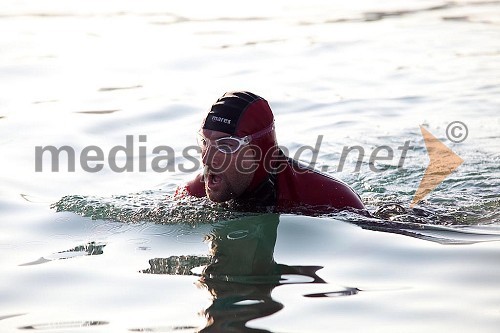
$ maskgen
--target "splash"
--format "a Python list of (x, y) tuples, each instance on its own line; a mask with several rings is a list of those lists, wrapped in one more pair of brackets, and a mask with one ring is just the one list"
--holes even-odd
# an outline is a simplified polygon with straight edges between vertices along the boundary
[(161, 224), (172, 224), (185, 223), (189, 224), (212, 223), (222, 220), (230, 220), (256, 214), (247, 212), (241, 212), (230, 209), (230, 204), (216, 204), (205, 198), (188, 197), (177, 198), (166, 194), (161, 190), (149, 190), (137, 193), (125, 195), (117, 195), (109, 197), (101, 197), (77, 195), (65, 196), (50, 206), (58, 212), (67, 211), (95, 219), (109, 220), (132, 223), (141, 222), (151, 222)]

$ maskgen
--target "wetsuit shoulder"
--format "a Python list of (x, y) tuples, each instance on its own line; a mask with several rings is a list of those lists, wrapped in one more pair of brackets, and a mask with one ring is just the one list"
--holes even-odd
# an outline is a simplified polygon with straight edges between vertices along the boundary
[(277, 174), (278, 202), (280, 206), (290, 208), (294, 206), (298, 208), (302, 206), (314, 207), (318, 207), (319, 213), (333, 209), (344, 209), (348, 208), (365, 209), (365, 208), (358, 194), (343, 182), (329, 175), (320, 172), (308, 167), (300, 165), (296, 160), (289, 159), (285, 168)]

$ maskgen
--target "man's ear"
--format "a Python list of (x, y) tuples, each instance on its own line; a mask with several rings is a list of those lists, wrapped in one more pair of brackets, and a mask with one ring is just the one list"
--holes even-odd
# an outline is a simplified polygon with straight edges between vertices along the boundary
[(256, 170), (259, 164), (260, 157), (259, 152), (260, 152), (259, 147), (255, 146), (248, 146), (243, 152), (242, 156), (241, 157), (241, 165), (244, 171), (248, 172), (252, 172)]
[(247, 158), (255, 158), (257, 154), (255, 148), (257, 147), (252, 146), (248, 146), (248, 147), (244, 153), (244, 156)]
[(257, 163), (261, 160), (262, 156), (262, 151), (259, 146), (253, 145), (249, 145), (251, 146), (248, 146), (244, 153), (245, 161), (252, 161), (256, 163)]

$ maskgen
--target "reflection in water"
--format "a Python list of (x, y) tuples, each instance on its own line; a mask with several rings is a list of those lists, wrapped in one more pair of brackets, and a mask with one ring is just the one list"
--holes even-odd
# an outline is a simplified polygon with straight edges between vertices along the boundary
[(20, 266), (27, 266), (41, 264), (56, 260), (66, 259), (83, 256), (88, 256), (99, 255), (103, 254), (103, 249), (106, 245), (104, 244), (93, 242), (86, 243), (88, 244), (77, 246), (68, 250), (55, 253), (45, 257), (41, 257), (35, 261), (26, 263), (19, 265)]
[[(322, 266), (291, 266), (275, 263), (274, 258), (274, 251), (277, 235), (277, 229), (279, 222), (279, 214), (266, 214), (217, 223), (206, 237), (209, 247), (210, 257), (184, 256), (178, 256), (167, 258), (158, 258), (150, 260), (150, 268), (143, 270), (142, 273), (165, 274), (200, 275), (197, 285), (201, 288), (208, 290), (212, 299), (212, 304), (203, 311), (207, 321), (205, 327), (199, 332), (266, 332), (268, 331), (245, 326), (251, 320), (271, 315), (281, 310), (283, 305), (272, 298), (271, 293), (274, 288), (282, 284), (297, 283), (327, 283), (316, 274)], [(350, 288), (345, 291), (323, 293), (324, 297), (353, 295), (360, 290), (356, 288)], [(304, 296), (311, 297), (322, 297), (317, 294)]]
[(271, 315), (281, 310), (284, 306), (280, 303), (272, 299), (271, 292), (277, 284), (249, 284), (231, 283), (214, 280), (200, 280), (200, 285), (205, 286), (212, 296), (212, 303), (208, 308), (203, 311), (206, 319), (206, 326), (198, 332), (267, 332), (269, 331), (253, 328), (246, 327), (246, 323), (251, 320)]
[(20, 330), (42, 330), (69, 329), (89, 327), (93, 326), (97, 326), (108, 325), (109, 323), (105, 321), (66, 321), (68, 322), (48, 323), (38, 324), (19, 327)]
[(150, 268), (143, 270), (142, 269), (142, 273), (157, 274), (180, 275), (195, 275), (192, 271), (194, 268), (207, 265), (211, 262), (209, 257), (204, 257), (188, 255), (183, 255), (181, 256), (172, 256), (168, 258), (156, 258), (149, 260)]
[(321, 293), (306, 294), (304, 297), (336, 297), (349, 296), (358, 294), (361, 290), (357, 288), (346, 288), (346, 290), (337, 291)]

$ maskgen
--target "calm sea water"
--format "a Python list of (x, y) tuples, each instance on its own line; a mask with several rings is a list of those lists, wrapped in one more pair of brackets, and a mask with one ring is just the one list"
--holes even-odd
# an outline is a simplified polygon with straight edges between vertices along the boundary
[[(303, 332), (360, 331), (409, 332), (468, 331), (496, 332), (500, 324), (500, 119), (497, 114), (500, 107), (500, 2), (494, 1), (292, 1), (240, 3), (218, 1), (202, 4), (194, 1), (92, 2), (81, 1), (4, 1), (0, 13), (0, 324), (1, 332), (37, 331), (56, 332), (198, 331), (215, 332)], [(195, 134), (208, 107), (226, 91), (245, 89), (266, 97), (275, 113), (278, 141), (294, 156), (303, 145), (314, 147), (321, 135), (316, 167), (347, 182), (358, 192), (376, 219), (342, 213), (316, 217), (236, 213), (201, 200), (170, 201), (168, 194), (199, 171), (194, 150), (182, 152), (195, 144)], [(414, 209), (409, 205), (429, 162), (419, 125), (428, 130), (465, 161)], [(62, 156), (58, 172), (51, 172), (51, 158), (39, 159), (42, 171), (36, 172), (36, 146), (68, 146), (75, 151), (75, 171), (67, 171), (71, 160)], [(98, 146), (105, 158), (100, 172), (85, 172), (80, 153), (89, 146)], [(458, 120), (467, 126), (468, 136), (456, 144), (447, 136), (447, 126)], [(370, 155), (382, 146), (394, 151), (391, 159), (370, 164)], [(115, 166), (107, 158), (117, 146), (126, 146), (129, 135), (130, 158), (118, 152)], [(169, 146), (160, 165), (168, 171), (154, 171), (159, 146)], [(344, 147), (362, 146), (365, 155), (350, 154), (341, 162)], [(407, 142), (411, 147), (400, 168), (401, 146)], [(213, 280), (199, 278), (203, 266), (213, 273)], [(299, 157), (308, 164), (312, 157), (308, 149)], [(115, 172), (128, 164), (131, 172)], [(375, 173), (372, 167), (388, 169)]]

